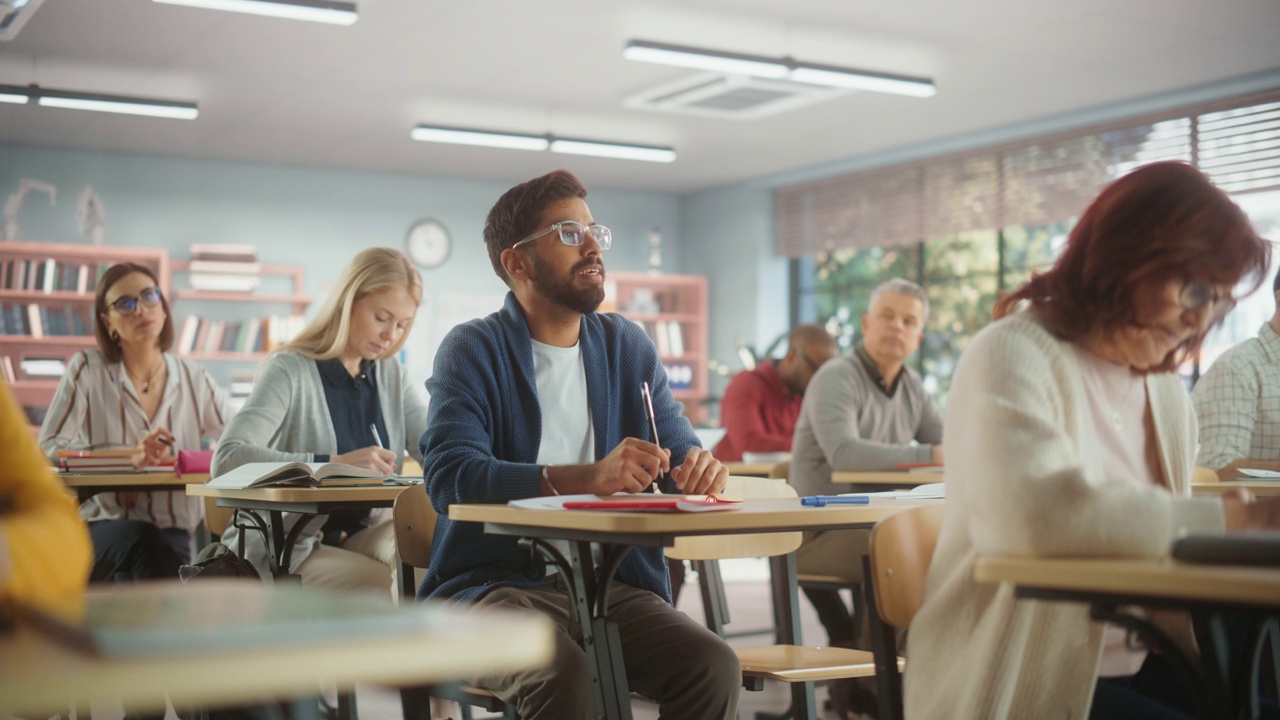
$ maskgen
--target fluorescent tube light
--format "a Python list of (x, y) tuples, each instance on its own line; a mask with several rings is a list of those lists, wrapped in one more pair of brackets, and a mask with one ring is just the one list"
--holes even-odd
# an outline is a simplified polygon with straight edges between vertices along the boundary
[(645, 41), (634, 40), (625, 45), (623, 57), (632, 60), (700, 69), (771, 79), (784, 79), (814, 85), (891, 93), (919, 97), (929, 97), (937, 93), (932, 79), (827, 65), (799, 62), (789, 57), (776, 58), (703, 49)]
[(0, 85), (0, 102), (26, 103), (32, 101), (39, 106), (88, 110), (175, 119), (195, 119), (198, 115), (198, 109), (195, 103), (146, 98), (50, 89), (33, 84), (26, 86)]
[(561, 153), (658, 162), (673, 162), (677, 156), (673, 148), (556, 137), (551, 135), (533, 135), (450, 127), (420, 125), (411, 131), (411, 138), (418, 141), (470, 145), (536, 151), (550, 150)]
[(642, 146), (593, 141), (556, 138), (551, 141), (550, 151), (560, 153), (667, 163), (676, 160), (676, 153), (672, 148), (651, 146)]
[(546, 150), (550, 143), (546, 137), (444, 127), (420, 125), (411, 132), (412, 139), (419, 141), (470, 145), (536, 151)]
[(291, 19), (349, 26), (357, 21), (358, 15), (355, 3), (338, 0), (153, 0), (160, 3)]
[(846, 88), (919, 97), (931, 97), (936, 94), (936, 89), (932, 81), (926, 78), (874, 73), (867, 71), (854, 71), (826, 66), (797, 63), (788, 76), (792, 81), (824, 86)]
[(624, 49), (623, 58), (631, 60), (760, 77), (777, 79), (786, 77), (789, 69), (784, 62), (756, 56), (714, 51), (709, 51), (673, 45), (643, 41), (630, 41)]

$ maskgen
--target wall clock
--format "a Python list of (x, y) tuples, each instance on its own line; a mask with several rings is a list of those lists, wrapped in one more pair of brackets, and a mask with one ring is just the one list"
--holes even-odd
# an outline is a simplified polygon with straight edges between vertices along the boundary
[(450, 256), (451, 240), (449, 233), (441, 223), (432, 219), (425, 219), (417, 222), (409, 229), (405, 242), (406, 252), (415, 263), (424, 268), (432, 268), (440, 266)]

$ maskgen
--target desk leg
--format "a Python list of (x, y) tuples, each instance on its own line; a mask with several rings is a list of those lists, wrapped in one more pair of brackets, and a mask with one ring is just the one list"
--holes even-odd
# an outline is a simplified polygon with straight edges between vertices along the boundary
[(596, 613), (597, 598), (607, 591), (608, 578), (598, 583), (595, 574), (590, 542), (571, 542), (570, 547), (574, 609), (581, 628), (583, 647), (593, 670), (592, 687), (600, 717), (610, 720), (631, 720), (630, 693), (623, 664), (620, 635), (617, 626), (607, 619), (607, 608), (601, 606)]
[[(798, 601), (799, 590), (794, 552), (770, 558), (771, 586), (777, 643), (784, 645), (799, 645), (803, 644)], [(816, 720), (816, 703), (813, 683), (808, 682), (791, 683), (793, 717), (799, 719)]]

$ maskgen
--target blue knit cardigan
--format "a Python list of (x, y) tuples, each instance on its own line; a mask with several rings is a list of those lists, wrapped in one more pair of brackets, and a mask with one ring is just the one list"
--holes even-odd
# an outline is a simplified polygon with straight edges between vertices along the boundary
[[(427, 428), (420, 441), (426, 490), (438, 515), (429, 570), (418, 593), (419, 597), (473, 602), (492, 589), (505, 585), (532, 586), (545, 579), (545, 564), (518, 546), (518, 538), (485, 534), (481, 523), (452, 521), (446, 516), (451, 503), (501, 503), (540, 495), (540, 466), (536, 464), (541, 439), (542, 417), (537, 394), (530, 331), (514, 295), (509, 293), (501, 311), (455, 327), (444, 339), (435, 358), (433, 376), (425, 383), (430, 395)], [(651, 440), (640, 385), (650, 383), (660, 440), (672, 453), (672, 468), (682, 463), (690, 446), (701, 446), (669, 389), (665, 373), (651, 341), (635, 323), (615, 313), (593, 313), (582, 316), (580, 336), (598, 461), (628, 436)], [(627, 555), (616, 576), (619, 581), (656, 593), (670, 602), (670, 584), (661, 548), (635, 548)], [(669, 480), (663, 492), (679, 492)]]

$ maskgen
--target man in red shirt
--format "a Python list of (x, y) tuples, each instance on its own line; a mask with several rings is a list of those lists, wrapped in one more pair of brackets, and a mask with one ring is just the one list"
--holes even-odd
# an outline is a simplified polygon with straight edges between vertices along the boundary
[(811, 378), (820, 366), (838, 353), (835, 341), (820, 324), (808, 324), (795, 327), (788, 336), (789, 349), (781, 361), (765, 360), (753, 370), (740, 372), (731, 379), (721, 400), (721, 424), (728, 432), (715, 447), (714, 456), (723, 462), (740, 462), (744, 452), (787, 452), (791, 450), (793, 431), (799, 415), (803, 396)]

